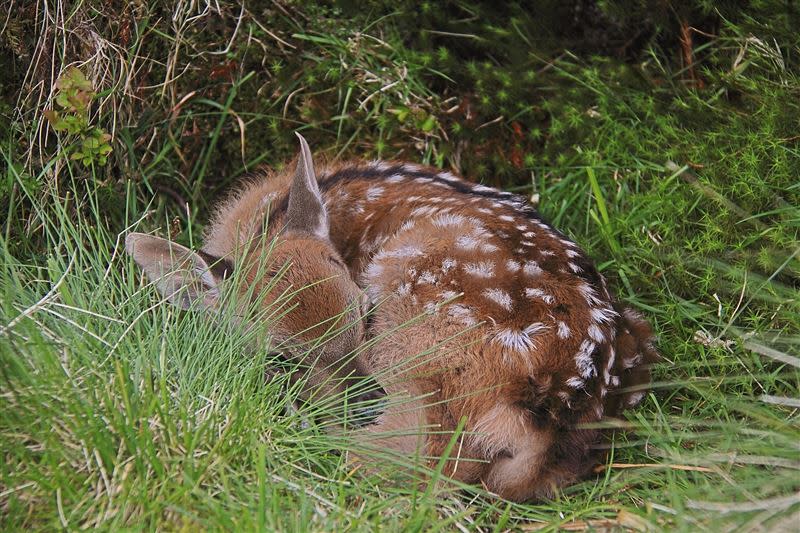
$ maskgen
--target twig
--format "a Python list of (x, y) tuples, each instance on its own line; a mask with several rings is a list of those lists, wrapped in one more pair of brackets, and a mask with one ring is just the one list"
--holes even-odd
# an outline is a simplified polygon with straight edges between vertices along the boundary
[(480, 37), (476, 35), (463, 33), (451, 32), (435, 30), (431, 30), (423, 29), (422, 32), (434, 35), (453, 37), (465, 38), (476, 39), (480, 39)]
[(754, 352), (787, 364), (800, 368), (800, 358), (795, 357), (766, 346), (757, 343), (750, 340), (744, 342), (743, 346), (747, 349)]
[(284, 105), (282, 114), (283, 118), (286, 118), (287, 113), (291, 98), (296, 94), (306, 88), (302, 86), (297, 89), (289, 94), (287, 97)]
[(687, 465), (652, 463), (641, 463), (637, 464), (629, 463), (614, 463), (607, 465), (599, 465), (593, 469), (595, 473), (599, 473), (611, 468), (623, 469), (647, 467), (656, 468), (660, 467), (683, 471), (693, 471), (714, 473), (713, 469), (707, 467)]
[(18, 324), (22, 319), (34, 313), (45, 305), (51, 299), (64, 281), (71, 269), (75, 259), (73, 254), (63, 274), (54, 285), (41, 299), (31, 306), (23, 311), (13, 319), (4, 327), (0, 327), (0, 335), (5, 334)]
[(739, 512), (748, 512), (771, 509), (786, 509), (796, 504), (800, 503), (800, 492), (788, 496), (764, 499), (751, 502), (744, 502), (722, 503), (688, 500), (688, 507), (695, 509), (714, 511), (722, 513)]
[(479, 130), (490, 125), (497, 123), (503, 120), (504, 118), (502, 115), (490, 121), (484, 123), (477, 127), (475, 131)]
[(782, 397), (764, 394), (759, 397), (760, 400), (766, 403), (777, 405), (780, 405), (797, 408), (800, 408), (800, 399), (787, 397)]
[(229, 52), (238, 33), (245, 11), (244, 3), (242, 3), (239, 16), (235, 27), (232, 35), (227, 45), (224, 49), (217, 51), (207, 52), (208, 54), (213, 55), (223, 55)]

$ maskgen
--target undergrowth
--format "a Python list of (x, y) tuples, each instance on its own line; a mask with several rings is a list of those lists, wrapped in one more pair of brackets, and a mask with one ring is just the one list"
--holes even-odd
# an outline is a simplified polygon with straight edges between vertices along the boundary
[[(293, 4), (70, 2), (43, 0), (10, 8), (0, 38), (2, 154), (0, 264), (0, 523), (4, 530), (102, 528), (245, 530), (474, 530), (600, 528), (707, 530), (790, 530), (800, 518), (799, 446), (800, 244), (800, 99), (798, 15), (783, 1), (708, 9), (701, 3), (636, 4), (629, 10), (577, 0), (570, 6), (595, 6), (588, 14), (543, 2), (538, 9), (474, 2), (433, 3)], [(196, 243), (211, 205), (232, 185), (262, 165), (279, 166), (293, 155), (293, 131), (302, 131), (320, 157), (402, 158), (451, 168), (471, 179), (528, 195), (547, 219), (585, 246), (621, 297), (642, 310), (658, 330), (664, 360), (655, 370), (655, 388), (623, 424), (632, 431), (616, 434), (607, 463), (598, 476), (563, 491), (554, 501), (512, 506), (480, 491), (443, 486), (427, 492), (414, 483), (377, 479), (354, 469), (336, 440), (306, 419), (311, 405), (297, 413), (288, 408), (296, 392), (288, 379), (263, 377), (276, 364), (265, 351), (252, 351), (247, 331), (213, 325), (192, 313), (178, 313), (159, 300), (121, 250), (126, 230), (152, 230), (188, 245)]]

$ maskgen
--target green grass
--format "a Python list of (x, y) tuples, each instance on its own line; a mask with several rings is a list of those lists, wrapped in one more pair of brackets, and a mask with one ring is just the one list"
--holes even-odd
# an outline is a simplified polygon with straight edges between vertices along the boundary
[[(241, 14), (237, 5), (203, 14), (208, 30), (174, 32), (192, 13), (173, 13), (156, 2), (115, 14), (98, 5), (50, 3), (71, 15), (66, 26), (44, 22), (35, 26), (24, 10), (9, 19), (6, 48), (27, 61), (0, 56), (9, 78), (0, 82), (3, 119), (0, 248), (0, 520), (1, 529), (331, 530), (554, 530), (569, 526), (698, 531), (792, 529), (800, 511), (800, 358), (800, 147), (796, 133), (800, 119), (800, 43), (778, 7), (765, 5), (723, 20), (717, 37), (695, 48), (702, 88), (687, 86), (668, 39), (653, 39), (636, 62), (573, 53), (524, 13), (515, 12), (511, 31), (488, 10), (474, 21), (465, 2), (461, 36), (432, 34), (457, 31), (426, 3), (411, 25), (407, 3), (349, 18), (347, 8), (268, 9)], [(161, 301), (120, 248), (125, 231), (158, 229), (186, 244), (196, 242), (215, 197), (259, 164), (281, 165), (293, 154), (292, 130), (301, 129), (317, 152), (328, 157), (399, 157), (462, 169), (469, 178), (538, 197), (542, 214), (588, 249), (621, 298), (642, 309), (657, 329), (664, 360), (656, 369), (654, 389), (614, 437), (606, 470), (546, 502), (512, 506), (479, 491), (368, 476), (349, 465), (340, 440), (303, 421), (326, 406), (308, 405), (296, 414), (286, 409), (298, 392), (285, 378), (265, 380), (264, 372), (275, 365), (247, 331), (176, 310)], [(55, 136), (40, 115), (53, 101), (22, 84), (25, 73), (50, 88), (50, 61), (61, 66), (78, 59), (91, 59), (84, 69), (97, 91), (89, 121), (115, 136), (108, 165), (85, 167), (68, 157), (81, 146), (79, 137)], [(76, 43), (88, 20), (106, 42), (122, 44), (91, 57)], [(53, 57), (37, 60), (34, 36), (43, 36)]]

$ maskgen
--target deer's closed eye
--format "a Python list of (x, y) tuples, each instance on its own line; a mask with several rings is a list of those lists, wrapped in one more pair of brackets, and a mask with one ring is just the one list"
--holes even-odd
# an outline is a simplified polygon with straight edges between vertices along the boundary
[(332, 255), (328, 257), (328, 261), (339, 267), (343, 269), (347, 268), (343, 261), (340, 259)]

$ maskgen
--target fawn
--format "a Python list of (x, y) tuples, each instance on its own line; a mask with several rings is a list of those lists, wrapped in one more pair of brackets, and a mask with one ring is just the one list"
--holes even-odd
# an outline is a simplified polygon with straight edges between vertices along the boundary
[[(284, 171), (247, 184), (237, 196), (223, 205), (208, 233), (205, 252), (228, 261), (236, 257), (236, 243), (249, 241), (265, 222), (273, 231), (308, 215), (327, 222), (316, 237), (323, 240), (326, 253), (342, 258), (350, 275), (365, 291), (372, 306), (367, 333), (374, 343), (351, 372), (372, 374), (389, 395), (409, 398), (403, 403), (390, 403), (375, 424), (358, 433), (363, 444), (436, 463), (450, 442), (461, 419), (467, 420), (454, 453), (445, 464), (444, 474), (467, 483), (479, 483), (504, 498), (520, 501), (551, 496), (554, 490), (586, 475), (602, 456), (597, 447), (603, 433), (590, 425), (640, 403), (650, 380), (649, 364), (658, 359), (650, 326), (639, 314), (613, 300), (605, 281), (579, 247), (549, 225), (519, 196), (462, 180), (451, 173), (408, 163), (375, 161), (324, 166), (307, 180), (320, 183), (316, 201), (300, 205), (294, 198), (296, 182)], [(320, 257), (308, 255), (304, 280), (322, 274), (314, 264)], [(307, 145), (303, 139), (299, 167), (313, 168)]]

